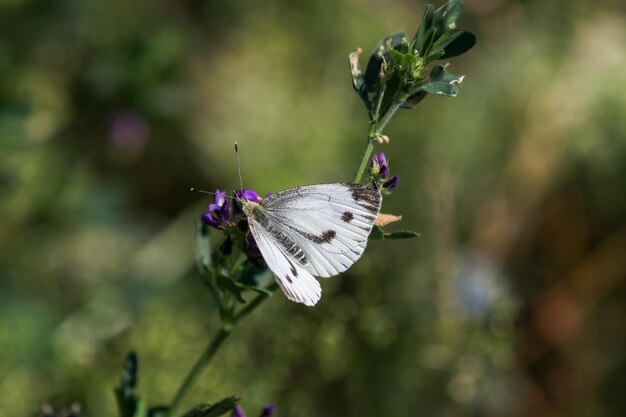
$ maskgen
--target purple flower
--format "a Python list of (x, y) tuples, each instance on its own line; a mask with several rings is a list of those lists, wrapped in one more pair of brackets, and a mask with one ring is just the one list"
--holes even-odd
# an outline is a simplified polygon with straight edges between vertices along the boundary
[(372, 176), (378, 179), (384, 179), (388, 178), (389, 174), (388, 162), (385, 154), (382, 152), (378, 155), (374, 154), (372, 158), (372, 164), (371, 168)]
[(242, 408), (238, 405), (236, 405), (232, 412), (231, 417), (246, 417), (246, 416)]
[[(260, 415), (260, 417), (268, 417), (272, 416), (275, 411), (276, 407), (272, 404), (267, 404), (269, 405), (264, 406)], [(242, 408), (238, 405), (233, 409), (231, 416), (232, 417), (246, 417), (246, 416)]]
[(269, 404), (265, 406), (264, 406), (261, 413), (260, 417), (269, 417), (273, 415), (275, 411), (276, 407), (274, 404)]
[(386, 192), (390, 193), (398, 184), (399, 180), (399, 176), (396, 175), (390, 179), (383, 183), (382, 187)]
[(225, 192), (217, 189), (215, 193), (214, 202), (208, 206), (208, 210), (202, 214), (202, 220), (211, 226), (219, 229), (223, 229), (234, 225), (233, 221), (231, 220), (229, 207)]
[(241, 190), (235, 191), (235, 197), (233, 200), (233, 211), (235, 215), (242, 214), (242, 207), (239, 200), (246, 200), (258, 203), (260, 201), (258, 193), (250, 189), (246, 189), (242, 191)]
[(241, 199), (243, 199), (254, 202), (260, 202), (258, 193), (250, 189), (246, 189), (242, 191), (237, 191), (235, 192), (235, 196)]
[[(202, 215), (202, 221), (215, 228), (224, 229), (234, 226), (242, 213), (242, 206), (241, 202), (245, 200), (260, 203), (259, 195), (253, 190), (247, 189), (240, 191), (235, 191), (232, 200), (232, 213), (229, 203), (226, 192), (218, 189), (215, 192), (214, 202), (209, 205), (206, 211)], [(247, 232), (247, 226), (245, 219), (241, 219), (244, 226), (240, 228)], [(224, 248), (227, 252), (230, 248), (226, 246)]]
[(390, 193), (398, 184), (399, 180), (398, 176), (389, 177), (389, 163), (383, 151), (377, 155), (373, 154), (371, 166), (371, 173), (372, 185), (375, 190), (385, 193)]

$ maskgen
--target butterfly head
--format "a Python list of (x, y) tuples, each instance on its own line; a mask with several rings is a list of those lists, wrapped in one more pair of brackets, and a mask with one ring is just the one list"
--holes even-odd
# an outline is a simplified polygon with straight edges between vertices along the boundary
[(254, 217), (255, 210), (256, 212), (260, 206), (260, 204), (256, 202), (244, 199), (240, 199), (240, 203), (242, 206), (243, 211), (247, 217)]

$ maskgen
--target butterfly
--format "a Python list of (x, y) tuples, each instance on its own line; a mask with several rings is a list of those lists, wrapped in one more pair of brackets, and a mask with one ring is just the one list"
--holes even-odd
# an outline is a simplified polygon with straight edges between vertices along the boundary
[(283, 292), (289, 300), (311, 306), (315, 305), (321, 298), (321, 286), (315, 277), (332, 277), (344, 272), (361, 257), (366, 247), (369, 236), (380, 210), (382, 197), (379, 192), (359, 184), (343, 183), (330, 183), (295, 187), (271, 195), (258, 202), (241, 200), (242, 209), (247, 217), (249, 228), (265, 261)]

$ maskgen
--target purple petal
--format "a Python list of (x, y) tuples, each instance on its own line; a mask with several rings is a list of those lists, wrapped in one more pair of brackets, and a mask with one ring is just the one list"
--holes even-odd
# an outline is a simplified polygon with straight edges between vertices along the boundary
[(277, 407), (273, 404), (268, 404), (263, 407), (260, 417), (270, 417), (275, 412), (276, 408)]
[(380, 191), (380, 186), (377, 180), (373, 180), (373, 188), (378, 191), (379, 189)]
[(381, 152), (378, 157), (380, 162), (380, 166), (383, 167), (383, 166), (386, 167), (388, 166), (388, 162), (385, 154), (383, 153), (385, 152)]
[(381, 165), (379, 173), (379, 177), (382, 179), (386, 179), (389, 175), (388, 166), (386, 165)]
[(219, 229), (219, 225), (217, 221), (214, 217), (211, 212), (206, 212), (202, 214), (201, 219), (202, 221), (211, 226)]
[(232, 412), (231, 417), (246, 417), (244, 412), (242, 408), (238, 405), (236, 405)]
[(259, 200), (260, 202), (258, 194), (254, 191), (250, 189), (247, 189), (243, 191), (243, 198), (250, 201), (257, 202), (258, 204)]
[(399, 181), (399, 177), (396, 175), (389, 180), (387, 181), (383, 184), (383, 188), (385, 188), (387, 192), (391, 192), (398, 184)]
[(226, 201), (226, 192), (219, 189), (216, 189), (215, 193), (215, 197), (214, 200), (215, 204), (219, 206), (223, 206)]
[(219, 211), (219, 215), (223, 222), (224, 221), (229, 221), (230, 219), (230, 212), (228, 202), (224, 196), (224, 198), (223, 203), (221, 208)]
[(271, 192), (267, 192), (269, 193), (266, 193), (265, 198), (269, 197), (273, 194)]
[(380, 165), (378, 157), (375, 153), (372, 158), (372, 168), (375, 169), (379, 168)]
[(221, 210), (221, 206), (213, 203), (212, 203), (208, 206), (208, 210), (211, 212), (213, 212), (217, 213)]

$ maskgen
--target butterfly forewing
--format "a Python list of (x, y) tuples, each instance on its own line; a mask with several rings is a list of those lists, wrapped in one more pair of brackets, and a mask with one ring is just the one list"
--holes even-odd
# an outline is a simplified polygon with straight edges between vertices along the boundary
[(381, 195), (377, 192), (361, 185), (336, 183), (302, 186), (280, 192), (262, 200), (261, 204), (270, 222), (303, 252), (309, 265), (301, 265), (314, 275), (328, 277), (336, 275), (346, 270), (360, 258), (366, 248), (367, 240), (380, 209)]

